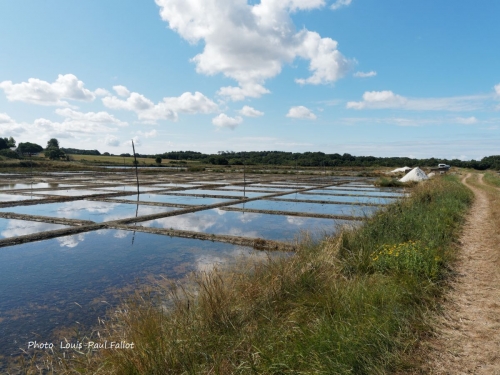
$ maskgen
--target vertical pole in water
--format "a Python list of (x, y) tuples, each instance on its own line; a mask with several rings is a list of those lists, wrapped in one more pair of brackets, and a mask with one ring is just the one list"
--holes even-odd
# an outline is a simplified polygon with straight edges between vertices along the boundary
[(139, 183), (138, 174), (137, 161), (136, 157), (135, 148), (133, 140), (132, 139), (132, 144), (134, 157), (134, 161), (136, 174), (137, 188), (137, 193), (138, 197), (137, 200), (139, 200)]
[(245, 159), (243, 155), (243, 161), (244, 171), (243, 175), (244, 173), (244, 197), (246, 197), (246, 172)]
[(297, 183), (298, 177), (297, 172), (298, 174), (297, 167), (297, 156), (295, 159), (295, 173), (296, 175), (295, 180)]

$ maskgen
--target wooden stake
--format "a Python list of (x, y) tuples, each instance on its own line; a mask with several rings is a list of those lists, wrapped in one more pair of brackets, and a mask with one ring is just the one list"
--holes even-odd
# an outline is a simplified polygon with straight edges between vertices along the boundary
[(138, 197), (137, 200), (139, 200), (139, 184), (138, 173), (138, 169), (137, 165), (138, 165), (136, 157), (135, 148), (133, 140), (132, 141), (133, 153), (134, 157), (134, 161), (136, 174), (137, 188), (137, 193)]

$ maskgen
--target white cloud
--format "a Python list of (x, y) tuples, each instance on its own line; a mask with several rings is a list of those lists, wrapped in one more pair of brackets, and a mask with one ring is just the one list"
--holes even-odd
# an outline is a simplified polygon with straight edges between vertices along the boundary
[(259, 117), (264, 115), (264, 113), (253, 108), (245, 105), (239, 112), (241, 115), (249, 117)]
[(113, 89), (117, 94), (118, 95), (122, 97), (127, 97), (130, 95), (130, 91), (124, 86), (120, 85), (115, 85), (117, 86), (113, 86)]
[(274, 77), (280, 73), (283, 65), (291, 63), (298, 57), (309, 61), (310, 78), (296, 80), (302, 84), (332, 83), (342, 77), (352, 64), (337, 49), (337, 42), (329, 38), (323, 38), (317, 33), (303, 29), (297, 31), (290, 16), (294, 12), (319, 8), (325, 5), (325, 0), (272, 0), (262, 1), (254, 5), (248, 4), (246, 0), (216, 0), (212, 1), (200, 0), (156, 0), (162, 19), (168, 23), (170, 28), (176, 32), (183, 38), (193, 44), (200, 42), (204, 43), (203, 51), (192, 59), (198, 73), (208, 75), (222, 74), (237, 81), (239, 87), (222, 87), (218, 93), (234, 100), (241, 100), (246, 97), (258, 97), (269, 92), (263, 85), (267, 79)]
[(216, 93), (219, 95), (228, 97), (234, 101), (239, 101), (243, 100), (247, 97), (258, 98), (265, 94), (271, 93), (270, 91), (261, 85), (254, 83), (243, 83), (241, 87), (237, 87), (231, 86), (223, 87)]
[(97, 96), (107, 96), (111, 95), (109, 91), (101, 88), (99, 88), (95, 90), (94, 93)]
[(286, 116), (287, 117), (291, 118), (304, 119), (314, 120), (317, 118), (315, 114), (310, 111), (307, 107), (303, 106), (294, 106), (296, 107), (291, 107), (289, 111)]
[(204, 114), (218, 112), (218, 105), (199, 92), (192, 93), (186, 92), (178, 97), (169, 97), (163, 98), (163, 101), (155, 104), (143, 95), (135, 92), (130, 93), (126, 87), (122, 86), (114, 86), (114, 89), (121, 94), (129, 93), (128, 99), (123, 100), (115, 96), (109, 96), (102, 99), (103, 104), (107, 107), (113, 109), (121, 109), (135, 112), (140, 120), (150, 123), (154, 123), (159, 120), (167, 120), (176, 121), (178, 117), (178, 113), (184, 113), (193, 114), (200, 113)]
[(62, 109), (56, 109), (55, 113), (66, 118), (66, 120), (77, 121), (84, 123), (109, 124), (121, 126), (127, 126), (128, 124), (115, 118), (114, 116), (108, 113), (103, 111), (99, 112), (92, 112), (84, 113), (75, 111), (69, 108)]
[(217, 105), (213, 101), (209, 99), (200, 92), (196, 92), (193, 94), (189, 92), (184, 92), (181, 96), (177, 97), (172, 97), (164, 98), (163, 100), (166, 105), (174, 111), (182, 113), (195, 114), (199, 113), (203, 114), (207, 114), (217, 112), (219, 109)]
[(131, 140), (126, 141), (121, 145), (125, 146), (129, 146), (131, 149), (132, 151), (132, 140), (133, 140), (135, 148), (135, 152), (138, 153), (137, 146), (141, 146), (142, 144), (140, 137), (136, 136), (131, 139)]
[(332, 10), (336, 10), (340, 8), (345, 6), (349, 6), (351, 4), (352, 0), (335, 0), (337, 1), (330, 6), (330, 7)]
[(496, 85), (495, 84), (494, 88), (497, 95), (500, 95), (500, 83)]
[(221, 128), (229, 128), (233, 130), (240, 124), (244, 121), (243, 120), (240, 116), (238, 116), (234, 118), (230, 117), (223, 113), (219, 114), (219, 115), (212, 119), (212, 122), (216, 127)]
[(136, 132), (140, 135), (146, 138), (152, 138), (157, 136), (157, 131), (154, 129), (149, 132), (141, 132), (143, 131)]
[(111, 135), (107, 135), (104, 142), (107, 145), (112, 147), (116, 147), (120, 145), (120, 143), (119, 139), (115, 136)]
[(403, 106), (407, 100), (401, 96), (395, 94), (391, 91), (374, 91), (370, 92), (365, 92), (363, 95), (363, 102), (347, 102), (347, 108), (357, 109), (374, 108), (395, 108)]
[(346, 108), (359, 110), (364, 109), (398, 109), (424, 111), (466, 111), (477, 110), (484, 107), (484, 101), (490, 99), (491, 95), (479, 95), (455, 97), (433, 98), (414, 98), (410, 99), (396, 94), (391, 91), (372, 91), (363, 93), (363, 101), (357, 102), (352, 101), (347, 103)]
[(373, 71), (368, 72), (364, 72), (358, 71), (353, 74), (354, 77), (359, 78), (364, 78), (373, 77), (377, 75), (377, 72)]
[(478, 123), (478, 119), (476, 117), (472, 116), (472, 117), (465, 118), (461, 117), (458, 117), (455, 119), (457, 123), (466, 125), (470, 125)]
[(0, 113), (0, 125), (10, 124), (14, 123), (14, 120), (8, 116), (8, 115), (4, 113)]
[[(67, 74), (65, 75), (59, 75), (57, 79), (53, 84), (36, 78), (31, 78), (26, 82), (15, 84), (10, 81), (6, 81), (0, 82), (0, 88), (4, 90), (6, 96), (9, 101), (19, 101), (43, 105), (70, 106), (66, 100), (73, 100), (90, 102), (96, 98), (96, 93), (84, 88), (84, 83), (78, 79), (74, 74)], [(100, 94), (103, 92), (98, 89)]]
[(92, 112), (84, 113), (75, 111), (69, 108), (55, 110), (57, 114), (64, 117), (63, 122), (58, 122), (43, 118), (39, 118), (30, 123), (19, 123), (5, 114), (0, 113), (0, 135), (7, 136), (22, 135), (22, 138), (32, 142), (40, 139), (53, 137), (58, 138), (71, 138), (82, 139), (83, 134), (84, 136), (94, 135), (98, 136), (104, 133), (108, 133), (117, 131), (116, 126), (123, 127), (129, 125), (117, 119), (113, 116), (105, 112)]

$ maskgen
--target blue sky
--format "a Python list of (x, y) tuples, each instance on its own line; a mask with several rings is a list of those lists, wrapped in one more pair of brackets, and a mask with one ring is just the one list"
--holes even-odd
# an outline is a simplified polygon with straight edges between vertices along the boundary
[(25, 0), (0, 2), (0, 136), (39, 143), (44, 146), (49, 138), (56, 137), (62, 146), (90, 149), (115, 153), (130, 152), (130, 139), (136, 139), (138, 152), (151, 154), (177, 150), (193, 150), (202, 152), (263, 150), (345, 152), (357, 155), (429, 157), (471, 159), (500, 154), (500, 21), (500, 2), (491, 0), (474, 1), (326, 0), (132, 0), (92, 2), (80, 0)]

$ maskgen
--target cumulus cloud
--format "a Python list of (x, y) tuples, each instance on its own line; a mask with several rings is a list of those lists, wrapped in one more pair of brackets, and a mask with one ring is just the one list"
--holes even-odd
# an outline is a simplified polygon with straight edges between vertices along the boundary
[(245, 105), (239, 112), (242, 115), (248, 117), (259, 117), (264, 115), (264, 113), (253, 108)]
[[(137, 135), (130, 140), (127, 141), (122, 144), (125, 146), (132, 146), (132, 141), (134, 142), (134, 146), (137, 147), (137, 146), (141, 146), (142, 143), (140, 138)], [(136, 152), (137, 154), (137, 150), (136, 148)]]
[(230, 117), (223, 113), (219, 114), (219, 115), (212, 119), (212, 122), (216, 127), (221, 128), (229, 128), (233, 130), (240, 124), (244, 121), (243, 120), (240, 116), (233, 117), (235, 118)]
[(107, 135), (104, 142), (107, 145), (112, 147), (116, 147), (120, 145), (120, 143), (119, 139), (115, 136), (111, 135)]
[(359, 78), (364, 78), (373, 77), (377, 75), (377, 72), (373, 71), (368, 72), (364, 72), (358, 71), (353, 74), (354, 77)]
[(9, 101), (19, 101), (43, 105), (70, 106), (66, 100), (72, 100), (89, 102), (95, 100), (96, 93), (89, 90), (84, 87), (84, 83), (78, 79), (74, 74), (67, 74), (65, 75), (59, 75), (56, 81), (51, 83), (35, 78), (31, 78), (26, 82), (15, 84), (10, 81), (6, 81), (0, 82), (0, 88), (4, 90), (6, 96)]
[(117, 119), (112, 115), (105, 112), (90, 112), (86, 113), (75, 111), (69, 108), (61, 108), (54, 111), (59, 115), (64, 117), (63, 121), (54, 121), (43, 118), (39, 118), (30, 123), (20, 123), (11, 118), (6, 114), (0, 113), (0, 135), (7, 136), (21, 135), (26, 139), (30, 140), (44, 138), (76, 138), (80, 139), (84, 135), (88, 136), (108, 133), (117, 131), (119, 127), (127, 126), (128, 124)]
[(245, 0), (236, 1), (232, 0), (156, 0), (162, 19), (168, 23), (170, 28), (192, 44), (204, 42), (204, 50), (192, 58), (198, 73), (208, 75), (222, 74), (233, 79), (238, 83), (237, 87), (230, 86), (221, 88), (219, 94), (234, 100), (241, 100), (247, 97), (257, 97), (270, 92), (263, 85), (267, 79), (274, 77), (280, 73), (283, 65), (291, 63), (298, 57), (309, 61), (310, 77), (296, 80), (302, 84), (332, 83), (342, 77), (352, 65), (337, 49), (337, 42), (329, 38), (322, 38), (318, 33), (303, 29), (297, 31), (290, 16), (294, 12), (319, 8), (325, 5), (325, 0), (268, 0), (252, 5)]
[(243, 100), (247, 97), (257, 98), (263, 95), (271, 92), (260, 84), (252, 83), (242, 83), (241, 87), (237, 87), (231, 86), (223, 87), (216, 93), (219, 95), (228, 97), (234, 101), (239, 101)]
[(337, 0), (337, 1), (330, 6), (330, 7), (332, 10), (336, 10), (342, 7), (348, 6), (351, 4), (352, 0)]
[(455, 97), (435, 98), (407, 98), (396, 94), (391, 91), (372, 91), (363, 93), (363, 100), (358, 102), (352, 101), (348, 102), (346, 106), (349, 109), (354, 109), (358, 110), (367, 109), (395, 109), (425, 111), (468, 111), (477, 110), (484, 107), (485, 100), (491, 99), (491, 95), (479, 95)]
[(296, 107), (291, 107), (289, 111), (286, 116), (286, 117), (299, 119), (305, 119), (314, 120), (317, 118), (315, 114), (310, 111), (307, 107), (303, 106), (294, 106)]
[(113, 89), (117, 94), (118, 95), (122, 97), (127, 97), (130, 95), (130, 91), (124, 86), (120, 85), (115, 85), (117, 86), (113, 86)]
[(127, 126), (128, 124), (116, 118), (112, 115), (108, 113), (103, 111), (97, 112), (90, 112), (84, 113), (73, 110), (69, 108), (62, 109), (56, 109), (56, 114), (65, 117), (67, 121), (77, 121), (83, 123), (109, 124), (121, 126)]
[(11, 117), (4, 113), (0, 113), (0, 125), (10, 124), (14, 123), (14, 121)]
[(495, 84), (494, 88), (497, 95), (500, 95), (500, 83), (496, 85)]
[(369, 92), (365, 92), (363, 95), (363, 101), (359, 102), (347, 102), (347, 108), (355, 109), (376, 108), (391, 108), (402, 107), (407, 101), (407, 99), (401, 96), (395, 94), (391, 91), (373, 91)]
[(121, 109), (135, 112), (140, 120), (150, 123), (154, 123), (159, 120), (167, 120), (176, 121), (179, 113), (197, 114), (198, 113), (206, 114), (218, 111), (218, 105), (199, 92), (192, 93), (186, 92), (178, 97), (166, 97), (160, 102), (156, 104), (141, 94), (134, 92), (130, 92), (125, 86), (113, 86), (115, 91), (122, 96), (128, 95), (127, 99), (121, 99), (115, 96), (109, 96), (102, 99), (103, 104), (107, 107), (113, 109)]

